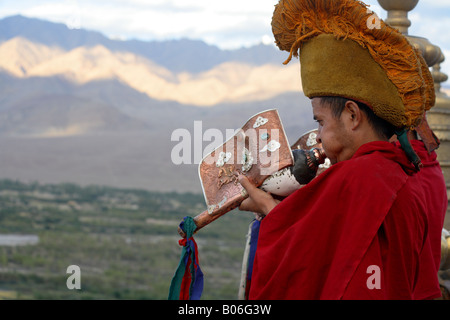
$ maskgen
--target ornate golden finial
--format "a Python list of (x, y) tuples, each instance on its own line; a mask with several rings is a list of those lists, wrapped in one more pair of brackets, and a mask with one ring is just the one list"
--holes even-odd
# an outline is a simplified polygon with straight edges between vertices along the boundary
[(437, 46), (432, 44), (428, 39), (421, 37), (408, 35), (407, 37), (410, 41), (422, 54), (422, 55), (427, 63), (430, 67), (436, 64), (440, 58), (442, 54), (441, 49)]
[(391, 26), (398, 29), (402, 34), (408, 34), (408, 29), (411, 25), (411, 22), (408, 18), (408, 12), (415, 8), (419, 0), (378, 0), (378, 1), (382, 8), (388, 12), (388, 16), (385, 22)]
[(414, 9), (418, 3), (419, 0), (378, 0), (380, 6), (388, 12), (388, 16), (385, 22), (397, 29), (402, 33), (407, 36), (408, 40), (421, 52), (425, 60), (430, 67), (436, 64), (442, 53), (439, 47), (436, 46), (429, 42), (426, 38), (408, 35), (408, 29), (411, 25), (411, 22), (408, 18), (408, 12)]
[(432, 72), (433, 80), (434, 78), (435, 88), (436, 94), (444, 94), (440, 91), (441, 87), (441, 83), (446, 81), (448, 80), (448, 76), (444, 73), (440, 71), (441, 69), (440, 65), (444, 62), (445, 58), (444, 54), (441, 52), (440, 56), (436, 64), (434, 66), (433, 64)]

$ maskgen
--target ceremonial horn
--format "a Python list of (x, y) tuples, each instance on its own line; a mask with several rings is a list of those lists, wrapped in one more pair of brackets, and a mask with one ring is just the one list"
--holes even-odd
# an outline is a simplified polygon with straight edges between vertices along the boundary
[[(202, 228), (228, 212), (238, 207), (248, 196), (245, 190), (238, 181), (238, 174), (244, 174), (256, 186), (273, 194), (284, 197), (288, 195), (313, 179), (320, 172), (319, 166), (325, 162), (326, 156), (320, 144), (316, 142), (317, 130), (306, 132), (294, 145), (289, 146), (280, 118), (276, 109), (271, 109), (257, 114), (248, 120), (246, 124), (221, 146), (217, 148), (203, 159), (199, 166), (199, 175), (207, 206), (206, 210), (193, 218), (196, 226), (195, 233)], [(184, 239), (187, 234), (178, 226), (178, 232)]]

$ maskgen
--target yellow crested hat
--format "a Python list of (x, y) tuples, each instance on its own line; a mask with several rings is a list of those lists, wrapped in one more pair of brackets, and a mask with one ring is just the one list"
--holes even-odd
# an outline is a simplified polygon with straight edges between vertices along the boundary
[(377, 115), (399, 128), (413, 129), (421, 123), (424, 113), (435, 104), (434, 82), (427, 64), (418, 50), (398, 31), (381, 21), (374, 27), (371, 23), (374, 15), (363, 2), (354, 0), (280, 0), (275, 8), (272, 20), (272, 28), (277, 47), (290, 53), (285, 65), (295, 56), (300, 56), (302, 85), (304, 93), (307, 97), (330, 96), (340, 96), (366, 103)]

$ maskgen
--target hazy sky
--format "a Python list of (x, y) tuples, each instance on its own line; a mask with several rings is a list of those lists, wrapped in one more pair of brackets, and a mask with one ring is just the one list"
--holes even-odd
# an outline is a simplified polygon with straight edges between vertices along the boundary
[[(200, 39), (223, 48), (230, 49), (262, 43), (274, 43), (270, 25), (274, 6), (278, 0), (116, 0), (0, 0), (0, 18), (16, 14), (64, 23), (73, 28), (81, 28), (99, 31), (112, 38), (125, 39), (160, 40), (185, 38)], [(446, 73), (450, 75), (450, 0), (419, 0), (419, 5), (408, 15), (412, 23), (409, 34), (428, 38), (432, 43), (440, 46), (447, 58), (443, 66)], [(377, 0), (363, 1), (370, 5), (372, 10), (382, 18), (386, 18), (386, 13), (378, 4)]]

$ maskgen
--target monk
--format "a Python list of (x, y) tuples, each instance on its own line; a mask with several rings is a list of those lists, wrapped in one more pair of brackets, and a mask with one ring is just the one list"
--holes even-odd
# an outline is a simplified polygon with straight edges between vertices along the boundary
[[(279, 202), (263, 191), (254, 187), (245, 176), (240, 176), (240, 182), (250, 195), (241, 205), (239, 209), (266, 215), (261, 224), (249, 295), (249, 299), (420, 299), (438, 296), (435, 290), (437, 275), (435, 271), (424, 267), (425, 256), (431, 257), (433, 253), (429, 243), (430, 234), (427, 196), (423, 187), (414, 179), (424, 165), (407, 138), (408, 130), (421, 124), (424, 113), (434, 105), (434, 88), (432, 78), (423, 58), (400, 33), (382, 22), (379, 30), (368, 29), (365, 21), (370, 17), (363, 2), (348, 0), (280, 0), (274, 11), (272, 27), (278, 48), (291, 52), (286, 63), (294, 56), (300, 56), (303, 93), (310, 98), (314, 117), (318, 124), (318, 138), (331, 162), (332, 166), (305, 186)], [(422, 281), (433, 284), (428, 292), (419, 285), (419, 274)], [(395, 132), (401, 148), (388, 141)]]
[[(423, 187), (427, 200), (428, 232), (427, 240), (425, 245), (430, 247), (430, 250), (423, 250), (421, 258), (422, 262), (422, 267), (419, 273), (417, 287), (416, 285), (415, 299), (433, 299), (441, 296), (438, 280), (434, 280), (428, 275), (433, 272), (437, 275), (440, 267), (441, 253), (441, 235), (448, 204), (446, 185), (442, 170), (438, 161), (436, 152), (427, 150), (426, 145), (418, 137), (416, 132), (411, 132), (411, 145), (420, 158), (423, 166), (418, 174), (414, 175), (413, 180)], [(395, 141), (395, 145), (398, 147), (399, 143)]]
[(348, 100), (338, 118), (334, 109), (324, 98), (312, 98), (313, 115), (319, 126), (318, 138), (333, 165), (310, 183), (278, 204), (270, 195), (254, 187), (243, 175), (240, 181), (249, 193), (249, 199), (241, 204), (241, 210), (251, 210), (268, 214), (261, 226), (250, 294), (250, 299), (412, 299), (415, 279), (418, 272), (418, 256), (424, 246), (427, 221), (425, 209), (426, 202), (423, 190), (413, 183), (410, 177), (416, 170), (403, 152), (388, 142), (388, 137), (379, 134), (384, 128), (378, 129), (371, 124), (368, 117), (354, 101)]

